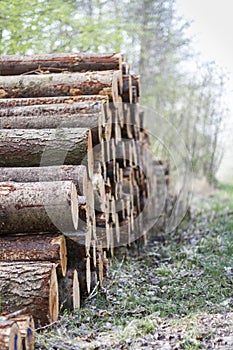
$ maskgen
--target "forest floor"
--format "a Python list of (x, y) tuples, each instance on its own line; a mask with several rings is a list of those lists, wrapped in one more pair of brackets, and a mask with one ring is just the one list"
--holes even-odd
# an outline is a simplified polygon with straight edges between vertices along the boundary
[(185, 227), (184, 223), (175, 233), (158, 235), (158, 239), (152, 242), (138, 254), (133, 253), (129, 256), (119, 259), (115, 258), (111, 260), (110, 276), (105, 282), (104, 289), (88, 300), (83, 308), (73, 314), (67, 312), (62, 315), (55, 326), (36, 332), (36, 350), (70, 350), (85, 349), (89, 350), (100, 349), (143, 349), (147, 350), (154, 349), (166, 350), (187, 349), (193, 350), (198, 349), (233, 349), (233, 186), (225, 186), (221, 185), (211, 196), (198, 199), (195, 203), (190, 220)]

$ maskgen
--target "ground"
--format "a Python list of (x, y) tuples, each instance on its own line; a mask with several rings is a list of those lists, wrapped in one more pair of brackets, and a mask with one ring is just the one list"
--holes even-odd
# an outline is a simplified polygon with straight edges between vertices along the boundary
[(143, 349), (147, 350), (154, 349), (166, 350), (187, 349), (215, 349), (228, 350), (233, 349), (233, 244), (233, 186), (221, 186), (212, 195), (205, 198), (199, 197), (193, 204), (191, 220), (183, 223), (175, 232), (168, 234), (161, 233), (146, 247), (136, 252), (132, 252), (125, 257), (112, 259), (109, 278), (105, 282), (104, 289), (100, 291), (94, 291), (82, 309), (72, 314), (67, 312), (63, 314), (57, 324), (37, 332), (36, 341), (36, 349), (65, 350), (90, 349)]

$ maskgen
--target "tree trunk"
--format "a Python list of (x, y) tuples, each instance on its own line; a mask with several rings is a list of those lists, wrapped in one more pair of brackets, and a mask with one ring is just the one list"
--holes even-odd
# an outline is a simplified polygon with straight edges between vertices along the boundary
[(88, 103), (91, 105), (95, 102), (95, 103), (99, 102), (103, 103), (103, 105), (107, 107), (109, 103), (109, 99), (108, 96), (94, 95), (81, 95), (79, 96), (69, 96), (47, 97), (23, 98), (9, 98), (1, 99), (0, 102), (0, 107), (3, 108), (7, 108), (21, 106), (45, 105), (62, 104), (70, 104), (83, 102)]
[(66, 276), (63, 277), (59, 279), (58, 283), (59, 289), (59, 297), (60, 309), (64, 310), (65, 309), (71, 310), (75, 310), (80, 308), (80, 289), (79, 285), (78, 274), (76, 269), (70, 268), (67, 272)]
[(58, 298), (58, 285), (57, 281), (56, 268), (54, 264), (47, 262), (29, 262), (25, 263), (15, 262), (0, 262), (0, 281), (1, 307), (3, 312), (13, 312), (21, 308), (26, 308), (28, 313), (34, 317), (36, 323), (42, 325), (47, 323), (56, 321), (58, 317), (59, 305)]
[(75, 72), (111, 70), (122, 70), (122, 63), (123, 55), (119, 53), (108, 54), (106, 53), (101, 54), (99, 53), (53, 53), (55, 54), (29, 55), (1, 56), (0, 65), (0, 75), (14, 75), (27, 73), (46, 72), (44, 73), (51, 72), (57, 73), (65, 71)]
[(15, 261), (19, 261), (27, 263), (27, 261), (49, 261), (55, 263), (57, 267), (58, 274), (65, 276), (67, 268), (67, 256), (66, 241), (64, 235), (30, 235), (25, 236), (14, 236), (0, 237), (0, 261), (7, 261), (11, 262)]
[(76, 188), (71, 181), (47, 182), (25, 183), (0, 183), (0, 197), (1, 201), (0, 210), (0, 234), (27, 233), (31, 233), (50, 232), (54, 233), (60, 231), (64, 233), (69, 232), (76, 232), (78, 224), (78, 200)]
[(105, 116), (105, 109), (103, 104), (101, 101), (93, 102), (79, 102), (68, 104), (63, 103), (47, 105), (20, 106), (4, 108), (0, 109), (0, 129), (44, 129), (67, 128), (88, 128), (92, 130), (93, 144), (97, 144), (103, 139), (103, 130), (106, 120), (108, 120), (110, 116)]
[(3, 350), (23, 350), (22, 347), (22, 343), (19, 329), (15, 322), (11, 320), (3, 320), (5, 321), (0, 321), (0, 349)]
[(72, 96), (83, 95), (101, 95), (108, 96), (114, 103), (114, 104), (118, 102), (118, 94), (122, 89), (122, 73), (119, 71), (105, 71), (101, 72), (73, 73), (26, 75), (0, 76), (0, 98), (17, 98), (40, 97)]
[(87, 187), (87, 176), (86, 167), (82, 165), (77, 166), (69, 165), (64, 165), (62, 166), (33, 167), (7, 168), (0, 168), (0, 182), (9, 182), (9, 181), (26, 183), (24, 182), (43, 182), (62, 181), (66, 181), (70, 180), (76, 185), (77, 193), (82, 196), (86, 195)]
[(61, 165), (66, 164), (79, 165), (83, 162), (87, 163), (90, 175), (93, 175), (92, 142), (91, 134), (89, 129), (81, 128), (70, 129), (68, 128), (61, 128), (57, 129), (43, 129), (39, 130), (33, 129), (29, 130), (25, 129), (19, 130), (14, 129), (10, 130), (0, 129), (0, 167), (20, 167), (24, 166), (28, 167), (35, 166)]

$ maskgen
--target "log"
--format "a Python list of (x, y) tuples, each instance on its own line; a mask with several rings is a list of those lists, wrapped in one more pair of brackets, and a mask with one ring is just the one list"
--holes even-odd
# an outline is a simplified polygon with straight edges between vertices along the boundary
[[(90, 212), (93, 210), (94, 206), (93, 197), (92, 199), (93, 193), (90, 196), (88, 190), (88, 194), (87, 198), (83, 196), (78, 196), (78, 210), (79, 222), (77, 230), (74, 232), (75, 231), (70, 232), (66, 232), (66, 236), (79, 245), (85, 247), (87, 255), (88, 254), (89, 254), (93, 232), (93, 224), (95, 221), (95, 212)], [(73, 249), (75, 248), (70, 248)]]
[(60, 310), (64, 310), (66, 309), (71, 310), (75, 310), (80, 308), (80, 289), (79, 285), (78, 274), (76, 269), (70, 268), (67, 272), (66, 276), (63, 277), (58, 280), (59, 292), (59, 296)]
[(63, 103), (48, 105), (17, 106), (16, 107), (4, 108), (0, 109), (0, 129), (43, 129), (66, 128), (88, 128), (92, 130), (92, 135), (94, 144), (98, 144), (103, 137), (103, 129), (107, 115), (105, 118), (105, 109), (103, 104), (101, 101), (93, 102), (79, 102), (68, 104)]
[(18, 316), (13, 318), (14, 322), (16, 323), (19, 328), (20, 333), (22, 340), (23, 346), (23, 350), (34, 350), (35, 336), (35, 326), (33, 317), (30, 315), (20, 315)]
[(56, 264), (57, 268), (58, 275), (66, 276), (67, 266), (67, 256), (66, 241), (64, 236), (59, 234), (51, 235), (30, 235), (25, 236), (15, 236), (0, 237), (0, 261), (9, 261), (7, 262), (19, 261), (27, 263), (27, 261), (48, 261), (52, 262)]
[(59, 181), (57, 182), (46, 182), (26, 183), (4, 182), (0, 183), (0, 234), (5, 234), (22, 233), (26, 234), (31, 233), (50, 232), (55, 233), (60, 231), (64, 233), (69, 232), (76, 232), (78, 224), (78, 201), (77, 192), (74, 184), (70, 181)]
[(78, 53), (59, 53), (35, 55), (29, 55), (1, 56), (0, 61), (0, 75), (14, 75), (28, 73), (53, 72), (57, 73), (65, 71), (78, 72), (104, 70), (122, 70), (122, 63), (123, 55), (120, 53), (84, 53), (80, 52)]
[(11, 320), (5, 320), (1, 321), (0, 319), (0, 349), (3, 350), (23, 350), (22, 347), (22, 343), (19, 329), (15, 322)]
[(122, 75), (121, 71), (108, 70), (108, 71), (97, 72), (49, 74), (29, 75), (24, 75), (0, 76), (0, 98), (17, 98), (40, 97), (72, 96), (83, 95), (107, 95), (114, 103), (114, 104), (118, 102), (118, 92), (122, 90)]
[(39, 324), (43, 325), (57, 320), (58, 316), (59, 304), (57, 276), (56, 273), (56, 268), (55, 264), (48, 262), (29, 262), (25, 263), (15, 262), (0, 262), (0, 281), (1, 307), (3, 312), (13, 312), (21, 308), (26, 308), (28, 313), (32, 315), (37, 325)]
[(26, 166), (26, 167), (59, 165), (68, 164), (79, 165), (86, 162), (88, 166), (88, 171), (91, 176), (93, 172), (92, 143), (91, 133), (89, 129), (83, 128), (76, 128), (72, 129), (66, 128), (61, 128), (57, 129), (45, 129), (39, 130), (33, 129), (29, 130), (25, 129), (19, 130), (14, 129), (10, 130), (2, 129), (0, 131), (0, 167), (18, 167)]
[(85, 297), (90, 293), (91, 285), (91, 274), (90, 261), (89, 252), (87, 253), (85, 246), (79, 244), (73, 240), (67, 238), (67, 242), (68, 262), (68, 270), (71, 269), (76, 269), (78, 273), (78, 278), (81, 298)]
[(78, 195), (85, 196), (87, 189), (87, 174), (86, 167), (83, 165), (76, 166), (70, 165), (65, 165), (61, 166), (34, 167), (4, 168), (5, 167), (0, 168), (0, 182), (7, 182), (11, 181), (16, 182), (41, 182), (64, 181), (72, 180), (76, 187)]
[(79, 96), (67, 96), (47, 97), (25, 98), (10, 98), (0, 99), (0, 107), (3, 108), (7, 108), (19, 106), (25, 106), (42, 105), (63, 104), (70, 104), (79, 102), (83, 102), (92, 104), (94, 102), (99, 102), (101, 101), (106, 107), (108, 104), (109, 100), (108, 96), (94, 95), (81, 95)]

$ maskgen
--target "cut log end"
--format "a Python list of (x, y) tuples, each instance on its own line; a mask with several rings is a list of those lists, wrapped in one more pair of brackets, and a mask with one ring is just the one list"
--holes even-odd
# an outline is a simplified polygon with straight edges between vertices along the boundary
[(77, 230), (78, 226), (78, 197), (76, 188), (74, 184), (72, 184), (71, 195), (71, 209), (73, 224), (75, 230)]
[(28, 350), (34, 350), (35, 336), (35, 326), (33, 317), (30, 315), (21, 315), (13, 318), (18, 327), (19, 327), (20, 333), (22, 340), (23, 345), (23, 349)]
[(73, 276), (73, 307), (74, 311), (75, 310), (80, 308), (80, 288), (79, 283), (77, 270), (75, 268)]
[(3, 350), (22, 350), (22, 341), (19, 329), (17, 325), (14, 321), (3, 321), (1, 322), (0, 323), (0, 349)]
[(56, 270), (55, 266), (54, 266), (51, 272), (50, 286), (49, 301), (49, 313), (48, 317), (50, 321), (50, 322), (54, 322), (58, 319), (59, 309), (59, 301), (58, 284)]

